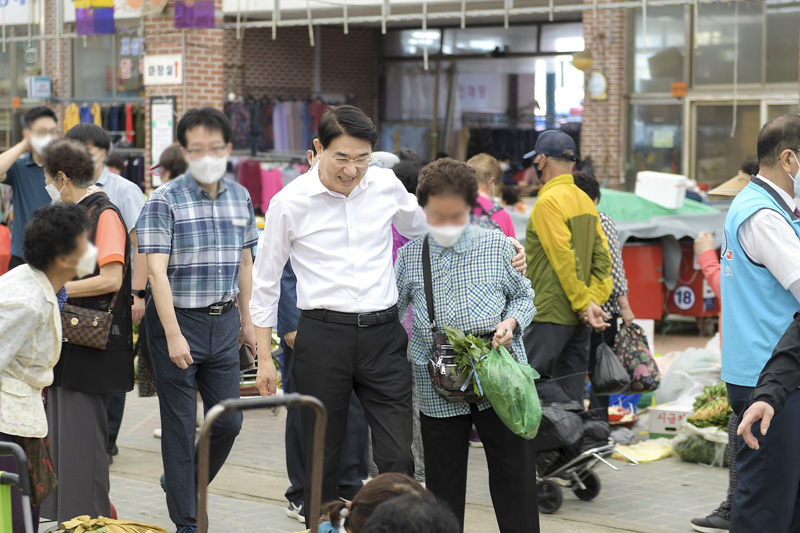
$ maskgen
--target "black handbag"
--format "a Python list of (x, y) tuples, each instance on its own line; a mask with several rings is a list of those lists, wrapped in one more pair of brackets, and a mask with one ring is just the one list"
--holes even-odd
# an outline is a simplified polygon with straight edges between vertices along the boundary
[(464, 387), (465, 381), (461, 375), (456, 360), (456, 354), (445, 333), (436, 326), (435, 318), (430, 255), (428, 237), (426, 236), (423, 242), (422, 254), (424, 287), (429, 320), (433, 337), (433, 350), (427, 364), (427, 368), (429, 373), (434, 391), (441, 397), (452, 403), (476, 403), (481, 399), (474, 391), (472, 386)]

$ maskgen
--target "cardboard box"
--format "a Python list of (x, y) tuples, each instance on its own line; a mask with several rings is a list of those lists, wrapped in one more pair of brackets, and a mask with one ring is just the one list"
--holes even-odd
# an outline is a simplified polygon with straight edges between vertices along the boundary
[(675, 437), (682, 422), (693, 413), (692, 405), (681, 402), (670, 402), (649, 408), (649, 420), (650, 438), (657, 438), (664, 437), (671, 438)]
[(668, 209), (678, 209), (682, 207), (686, 196), (687, 186), (687, 179), (685, 176), (651, 171), (642, 171), (637, 173), (635, 194), (661, 206)]

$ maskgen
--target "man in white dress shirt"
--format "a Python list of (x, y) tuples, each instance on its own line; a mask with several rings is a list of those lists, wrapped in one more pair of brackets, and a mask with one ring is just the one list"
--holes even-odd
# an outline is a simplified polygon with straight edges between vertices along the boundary
[[(354, 389), (364, 407), (373, 435), (375, 462), (381, 472), (402, 472), (413, 476), (411, 374), (406, 354), (407, 334), (398, 321), (397, 292), (392, 263), (391, 225), (409, 239), (427, 231), (426, 219), (416, 200), (390, 170), (368, 166), (379, 136), (371, 120), (360, 110), (351, 106), (340, 106), (327, 112), (319, 123), (319, 139), (314, 142), (320, 164), (292, 182), (272, 199), (257, 254), (251, 310), (259, 346), (270, 346), (271, 328), (276, 324), (281, 274), (289, 257), (297, 277), (297, 303), (302, 312), (295, 341), (294, 371), (298, 392), (318, 397), (328, 410), (322, 501), (336, 500), (340, 463), (351, 393)], [(307, 486), (310, 486), (313, 416), (303, 416)], [(261, 363), (258, 376), (258, 388), (266, 396), (275, 369)], [(309, 508), (310, 491), (306, 492), (305, 508)]]

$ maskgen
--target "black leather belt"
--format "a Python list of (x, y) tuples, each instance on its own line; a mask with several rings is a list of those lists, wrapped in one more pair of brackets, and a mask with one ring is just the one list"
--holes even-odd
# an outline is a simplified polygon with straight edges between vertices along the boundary
[(396, 305), (388, 309), (381, 311), (365, 313), (348, 313), (332, 311), (323, 309), (303, 310), (302, 314), (310, 318), (326, 322), (348, 325), (354, 325), (360, 327), (368, 327), (387, 323), (398, 320), (398, 313)]
[(213, 304), (207, 307), (201, 308), (178, 308), (181, 310), (186, 311), (197, 312), (207, 314), (213, 316), (219, 316), (224, 314), (232, 310), (235, 306), (235, 300), (233, 300), (223, 303), (219, 303)]

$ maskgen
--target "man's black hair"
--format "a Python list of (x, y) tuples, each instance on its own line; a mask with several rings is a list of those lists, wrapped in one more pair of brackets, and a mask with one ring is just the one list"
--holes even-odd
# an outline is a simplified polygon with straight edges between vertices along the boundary
[(342, 135), (347, 135), (368, 142), (373, 150), (377, 147), (378, 139), (377, 130), (372, 120), (359, 108), (349, 105), (341, 105), (326, 111), (320, 120), (318, 129), (319, 139), (323, 149), (327, 148), (333, 140)]
[(413, 194), (416, 194), (418, 184), (419, 174), (423, 166), (421, 162), (410, 160), (402, 160), (391, 169), (404, 185), (407, 191)]
[(216, 131), (221, 132), (225, 143), (228, 144), (232, 141), (233, 132), (231, 123), (227, 116), (221, 111), (212, 107), (205, 107), (201, 108), (193, 108), (185, 113), (178, 123), (177, 128), (177, 137), (180, 144), (185, 150), (187, 147), (186, 132), (197, 127), (204, 127), (210, 131)]
[(574, 171), (573, 174), (575, 185), (586, 193), (590, 199), (599, 201), (601, 197), (600, 187), (599, 184), (595, 178), (586, 172), (582, 171)]
[(757, 154), (760, 167), (772, 167), (778, 164), (781, 153), (788, 149), (796, 152), (800, 150), (800, 115), (792, 114), (786, 114), (778, 117), (766, 123), (762, 128), (758, 136), (757, 145)]
[(105, 162), (106, 166), (115, 168), (124, 171), (126, 167), (125, 160), (121, 156), (113, 154), (113, 155), (108, 156)]
[(461, 530), (453, 512), (445, 505), (436, 501), (433, 497), (411, 493), (389, 499), (377, 507), (365, 525), (363, 533), (457, 533)]
[(757, 156), (751, 155), (746, 158), (742, 164), (741, 171), (751, 176), (757, 175), (759, 172), (759, 162)]
[(58, 121), (56, 113), (51, 108), (44, 106), (37, 106), (27, 111), (23, 116), (22, 121), (25, 128), (30, 130), (35, 122), (39, 119), (45, 117), (51, 118), (57, 123)]
[(101, 127), (92, 123), (77, 124), (66, 133), (65, 137), (79, 141), (86, 145), (90, 144), (99, 149), (109, 151), (111, 146), (111, 140), (109, 134)]
[(25, 228), (22, 246), (23, 257), (30, 266), (41, 271), (47, 270), (57, 256), (70, 254), (77, 249), (77, 238), (89, 228), (90, 223), (85, 208), (77, 204), (58, 203), (45, 206), (37, 210), (28, 222)]
[(315, 140), (319, 139), (319, 134), (318, 132), (314, 132), (312, 139), (307, 150), (309, 150), (313, 153), (316, 154), (316, 149), (314, 143)]

